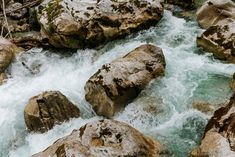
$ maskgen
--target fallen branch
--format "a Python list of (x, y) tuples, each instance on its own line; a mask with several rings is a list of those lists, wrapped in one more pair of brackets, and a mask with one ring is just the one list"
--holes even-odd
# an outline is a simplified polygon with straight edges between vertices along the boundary
[(7, 27), (10, 38), (12, 39), (11, 31), (10, 30), (7, 19), (5, 8), (5, 0), (2, 0), (2, 4), (3, 14), (6, 26)]
[(4, 36), (3, 35), (4, 30), (5, 24), (6, 23), (2, 24), (1, 28), (1, 32), (0, 36)]

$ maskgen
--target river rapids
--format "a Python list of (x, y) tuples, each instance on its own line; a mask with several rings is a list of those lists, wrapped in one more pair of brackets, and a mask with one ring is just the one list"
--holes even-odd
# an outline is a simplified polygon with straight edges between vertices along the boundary
[[(215, 105), (217, 109), (226, 99), (230, 97), (232, 92), (229, 85), (232, 75), (235, 70), (235, 65), (226, 63), (215, 59), (211, 54), (205, 52), (196, 46), (196, 36), (204, 30), (199, 28), (196, 22), (189, 21), (173, 16), (171, 12), (165, 11), (164, 16), (160, 22), (155, 26), (147, 30), (141, 31), (124, 39), (110, 42), (102, 47), (95, 49), (77, 50), (76, 53), (72, 53), (67, 50), (62, 50), (62, 52), (53, 52), (53, 50), (45, 50), (36, 48), (28, 51), (17, 57), (14, 62), (8, 70), (10, 79), (0, 87), (0, 157), (28, 157), (47, 148), (51, 144), (58, 139), (71, 133), (73, 129), (76, 129), (88, 122), (103, 118), (95, 115), (90, 106), (85, 100), (84, 86), (87, 80), (105, 63), (111, 62), (112, 60), (123, 56), (141, 44), (148, 43), (154, 44), (162, 48), (166, 59), (166, 67), (165, 76), (154, 80), (150, 83), (146, 89), (142, 91), (140, 95), (122, 111), (115, 115), (114, 119), (126, 122), (147, 135), (158, 140), (168, 148), (174, 157), (186, 157), (191, 150), (198, 145), (203, 133), (207, 121), (210, 116), (192, 108), (192, 102), (197, 101), (205, 101)], [(81, 118), (73, 119), (60, 125), (55, 126), (53, 129), (43, 134), (29, 133), (26, 129), (23, 112), (26, 104), (29, 98), (47, 90), (59, 90), (81, 109)], [(22, 65), (22, 61), (35, 72), (34, 74)]]

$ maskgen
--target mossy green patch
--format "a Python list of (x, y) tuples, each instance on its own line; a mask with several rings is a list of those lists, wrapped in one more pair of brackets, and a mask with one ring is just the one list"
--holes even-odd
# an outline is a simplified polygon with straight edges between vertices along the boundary
[(45, 10), (47, 14), (48, 22), (48, 27), (49, 25), (48, 30), (50, 32), (47, 32), (51, 34), (55, 32), (56, 27), (53, 23), (52, 21), (60, 15), (63, 11), (63, 6), (59, 3), (63, 0), (51, 0), (46, 7)]

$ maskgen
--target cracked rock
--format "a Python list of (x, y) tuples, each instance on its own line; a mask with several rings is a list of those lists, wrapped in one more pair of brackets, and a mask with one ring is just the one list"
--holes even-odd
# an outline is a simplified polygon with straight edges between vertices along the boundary
[(80, 113), (79, 109), (64, 96), (61, 92), (57, 91), (47, 91), (40, 94), (31, 98), (25, 108), (24, 113), (25, 122), (27, 127), (30, 131), (41, 132), (45, 132), (53, 128), (54, 125), (59, 124), (70, 119), (71, 118), (79, 117)]

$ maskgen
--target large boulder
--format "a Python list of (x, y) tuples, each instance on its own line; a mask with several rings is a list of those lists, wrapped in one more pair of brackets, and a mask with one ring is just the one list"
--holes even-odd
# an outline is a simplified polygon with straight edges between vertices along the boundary
[(137, 130), (130, 126), (122, 122), (117, 121), (113, 120), (102, 120), (98, 121), (89, 123), (82, 127), (78, 130), (74, 130), (71, 134), (65, 137), (58, 140), (52, 145), (42, 152), (34, 155), (31, 157), (84, 157), (131, 157), (157, 157), (164, 156), (167, 152), (161, 144), (157, 141), (151, 139), (145, 136)]
[(197, 12), (196, 14), (199, 25), (203, 28), (208, 28), (211, 26), (221, 24), (225, 24), (231, 22), (235, 20), (235, 4), (230, 0), (208, 0)]
[(232, 22), (232, 23), (221, 25), (212, 26), (209, 28), (204, 32), (203, 32), (201, 36), (197, 37), (197, 45), (207, 51), (211, 52), (219, 59), (225, 60), (232, 63), (235, 63), (235, 22)]
[(57, 91), (48, 91), (33, 97), (30, 99), (24, 110), (24, 114), (25, 122), (27, 127), (30, 131), (41, 132), (45, 132), (53, 128), (54, 125), (58, 124), (70, 119), (70, 118), (79, 117), (80, 113), (79, 109), (64, 96), (61, 92)]
[(95, 112), (99, 115), (105, 116), (110, 118), (114, 115), (116, 111), (117, 111), (137, 97), (141, 90), (154, 78), (164, 75), (165, 65), (165, 61), (162, 49), (153, 45), (147, 44), (139, 47), (132, 51), (128, 54), (122, 58), (117, 59), (108, 64), (104, 64), (87, 82), (85, 86), (85, 97), (87, 101), (91, 104)]
[(191, 157), (234, 157), (235, 155), (235, 92), (232, 97), (230, 99), (225, 105), (214, 112), (214, 116), (210, 119), (206, 127), (204, 134), (204, 136), (199, 147), (195, 149), (191, 152)]
[[(50, 0), (49, 4), (46, 4), (45, 8), (39, 6), (39, 21), (42, 27), (41, 32), (45, 38), (48, 38), (50, 44), (56, 47), (79, 48), (90, 47), (94, 47), (99, 45), (103, 43), (119, 37), (123, 37), (133, 32), (138, 30), (147, 28), (157, 23), (161, 18), (163, 14), (163, 5), (161, 0), (90, 0), (76, 0), (72, 1), (68, 0)], [(40, 8), (44, 8), (41, 11)]]

